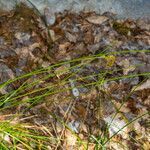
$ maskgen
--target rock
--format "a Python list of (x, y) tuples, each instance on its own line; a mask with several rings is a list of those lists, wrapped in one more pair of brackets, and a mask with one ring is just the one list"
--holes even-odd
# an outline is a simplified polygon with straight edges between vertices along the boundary
[(108, 18), (104, 16), (100, 16), (96, 15), (98, 16), (93, 16), (86, 18), (87, 21), (93, 24), (99, 25), (107, 21), (108, 19)]

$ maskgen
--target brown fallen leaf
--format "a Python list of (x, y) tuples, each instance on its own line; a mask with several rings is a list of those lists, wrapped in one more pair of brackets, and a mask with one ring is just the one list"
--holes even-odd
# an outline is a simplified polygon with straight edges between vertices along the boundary
[(107, 17), (103, 16), (92, 16), (85, 19), (87, 20), (87, 21), (91, 23), (99, 25), (107, 21), (109, 19)]
[(77, 39), (78, 38), (74, 35), (68, 32), (66, 32), (66, 38), (71, 42), (72, 42), (76, 43)]
[(146, 89), (150, 89), (150, 80), (148, 80), (141, 85), (136, 88), (135, 91), (140, 91)]
[(63, 75), (69, 72), (70, 64), (65, 64), (67, 65), (63, 65), (57, 68), (56, 67), (55, 73), (58, 78), (62, 75)]
[(77, 137), (73, 134), (72, 133), (71, 131), (67, 130), (65, 133), (65, 140), (64, 147), (67, 149), (71, 149), (75, 146), (77, 141)]

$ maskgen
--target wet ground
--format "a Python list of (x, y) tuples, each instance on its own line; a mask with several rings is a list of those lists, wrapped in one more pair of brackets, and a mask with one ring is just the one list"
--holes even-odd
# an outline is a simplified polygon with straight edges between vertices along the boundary
[[(53, 144), (52, 148), (59, 149), (84, 149), (84, 147), (76, 144), (78, 139), (71, 134), (70, 130), (64, 130), (61, 120), (82, 140), (89, 143), (89, 149), (93, 150), (97, 142), (91, 137), (99, 138), (99, 135), (105, 135), (108, 139), (113, 136), (110, 142), (105, 141), (108, 149), (113, 149), (117, 150), (124, 149), (143, 149), (148, 150), (150, 147), (148, 140), (149, 133), (148, 124), (148, 111), (150, 99), (150, 29), (150, 20), (146, 18), (135, 20), (130, 19), (122, 20), (117, 20), (114, 14), (108, 12), (98, 16), (95, 12), (81, 12), (78, 14), (67, 11), (56, 14), (56, 19), (52, 26), (47, 24), (47, 19), (42, 20), (38, 13), (22, 4), (9, 12), (0, 11), (0, 83), (2, 84), (10, 79), (14, 80), (15, 78), (38, 69), (44, 69), (47, 71), (38, 74), (18, 80), (0, 89), (1, 101), (3, 101), (3, 96), (8, 95), (12, 91), (18, 89), (23, 83), (30, 84), (34, 81), (37, 85), (25, 88), (20, 93), (13, 96), (14, 100), (0, 106), (3, 108), (2, 115), (19, 113), (24, 114), (18, 119), (33, 117), (24, 121), (25, 122), (40, 126), (44, 126), (48, 128), (54, 137), (62, 137), (60, 144)], [(119, 132), (121, 128), (128, 124), (137, 117), (144, 115), (140, 118)], [(106, 125), (110, 123), (115, 113), (118, 112), (107, 131)], [(24, 105), (20, 104), (27, 100)], [(15, 102), (19, 102), (18, 106)]]

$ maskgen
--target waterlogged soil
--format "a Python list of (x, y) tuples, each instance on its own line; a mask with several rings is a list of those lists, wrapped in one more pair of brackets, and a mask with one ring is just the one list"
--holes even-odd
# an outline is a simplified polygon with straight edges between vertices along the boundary
[[(51, 23), (50, 16), (47, 9), (45, 16), (41, 16), (38, 12), (30, 8), (23, 4), (21, 4), (9, 12), (0, 11), (0, 100), (0, 122), (11, 118), (2, 116), (6, 116), (20, 114), (14, 122), (25, 123), (47, 128), (52, 137), (62, 139), (57, 143), (50, 141), (46, 143), (47, 149), (85, 149), (85, 145), (80, 143), (82, 141), (88, 145), (88, 150), (98, 149), (102, 149), (101, 144), (111, 150), (142, 150), (150, 150), (148, 121), (149, 123), (148, 109), (150, 105), (150, 24), (149, 17), (136, 20), (129, 19), (123, 20), (118, 20), (115, 15), (108, 12), (99, 15), (94, 12), (89, 12), (71, 13), (67, 11), (55, 15), (55, 19)], [(16, 80), (14, 79), (28, 73), (28, 76)], [(11, 137), (8, 137), (10, 146), (12, 144)], [(40, 69), (40, 73), (33, 73), (33, 71)], [(12, 97), (6, 101), (7, 96)], [(35, 150), (34, 145), (30, 147)], [(14, 90), (18, 91), (12, 94)], [(7, 82), (14, 80), (10, 83)]]

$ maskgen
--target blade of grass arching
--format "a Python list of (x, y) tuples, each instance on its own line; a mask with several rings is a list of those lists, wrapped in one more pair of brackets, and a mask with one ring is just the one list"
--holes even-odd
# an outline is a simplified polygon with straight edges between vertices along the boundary
[(104, 144), (105, 145), (115, 136), (121, 131), (128, 126), (139, 119), (140, 119), (144, 116), (148, 114), (148, 113), (149, 112), (145, 113), (135, 118), (131, 121), (126, 124), (126, 125), (121, 128), (107, 140)]
[[(39, 74), (44, 73), (45, 73), (50, 70), (43, 70), (45, 71), (37, 70), (32, 72), (31, 72), (27, 74), (14, 78), (16, 79), (10, 80), (9, 80), (1, 85), (0, 84), (0, 88), (2, 88), (11, 83), (13, 83), (13, 82), (18, 80), (21, 79), (35, 75), (41, 73)], [(39, 82), (46, 79), (46, 78), (50, 77), (54, 77), (55, 75), (56, 74), (52, 74), (48, 75), (48, 76), (43, 78), (43, 79), (38, 80), (34, 82), (33, 81), (33, 85), (32, 83), (25, 86), (24, 87), (24, 88), (29, 86), (34, 85)], [(59, 65), (61, 64), (56, 64), (52, 66), (51, 67), (50, 69), (58, 65)], [(78, 66), (78, 65), (74, 66), (69, 68), (70, 69), (72, 69)]]
[[(55, 76), (53, 74), (49, 74), (49, 75), (43, 77), (44, 78), (38, 79), (30, 83), (30, 84), (27, 84), (28, 80), (27, 80), (24, 82), (24, 85), (22, 86), (22, 89), (19, 90), (17, 89), (18, 91), (17, 91), (17, 94), (19, 94), (19, 92), (25, 91), (24, 90), (27, 90), (26, 88), (31, 88), (41, 82), (40, 82), (50, 78), (51, 77)], [(6, 97), (8, 97), (11, 93), (15, 92), (16, 90), (13, 90), (11, 92), (0, 97), (0, 99), (4, 99)], [(22, 89), (23, 89), (23, 90)]]
[[(0, 85), (0, 88), (2, 88), (6, 86), (11, 83), (21, 79), (26, 78), (31, 76), (40, 74), (46, 72), (51, 69), (55, 67), (63, 65), (69, 63), (74, 62), (78, 62), (82, 60), (90, 60), (94, 59), (93, 60), (97, 58), (103, 58), (103, 56), (107, 55), (105, 54), (100, 53), (96, 55), (86, 56), (82, 57), (67, 61), (57, 63), (57, 64), (52, 65), (45, 68), (43, 68), (33, 71), (30, 73), (19, 76), (14, 79), (11, 79), (4, 83)], [(141, 50), (143, 51), (139, 50), (130, 50), (132, 51), (127, 50), (127, 51), (114, 52), (110, 52), (107, 54), (121, 54), (135, 52), (135, 53), (140, 52), (138, 53), (143, 52), (149, 52), (149, 50)]]
[[(29, 98), (29, 102), (30, 100), (34, 100), (38, 98), (42, 98), (47, 96), (50, 95), (55, 94), (60, 92), (64, 92), (66, 90), (71, 90), (71, 88), (67, 88), (69, 89), (58, 90), (51, 92), (46, 93), (42, 95), (32, 98)], [(134, 77), (141, 76), (149, 76), (149, 73), (142, 73), (144, 74), (139, 74), (126, 76), (111, 78), (112, 79), (108, 79), (105, 81), (119, 80), (121, 78), (130, 78), (134, 76)], [(85, 85), (84, 86), (89, 86), (97, 84), (97, 82), (93, 82)], [(83, 87), (83, 86), (79, 86), (82, 87)]]
[(7, 97), (6, 96), (6, 100), (5, 98), (1, 103), (0, 101), (0, 106), (1, 106), (7, 102), (10, 101), (8, 100), (12, 98), (10, 97), (13, 97), (18, 91), (22, 89), (22, 88), (25, 83), (25, 81), (20, 87)]
[[(119, 77), (121, 76), (117, 77), (116, 77), (109, 79), (105, 79), (105, 82), (110, 81), (119, 80), (120, 79), (129, 78), (141, 76), (149, 76), (150, 74), (150, 73), (144, 73), (140, 74), (128, 75), (123, 76)], [(63, 92), (67, 90), (71, 90), (73, 88), (67, 88), (69, 89), (56, 90), (52, 92), (49, 92), (39, 96), (36, 96), (32, 98), (27, 99), (30, 101), (31, 99), (32, 101), (38, 98), (40, 99), (50, 95), (56, 94), (60, 92)], [(90, 83), (84, 85), (84, 86), (83, 85), (76, 87), (78, 88), (82, 87), (86, 87), (93, 85), (95, 85), (99, 82), (96, 82), (98, 81)], [(13, 98), (12, 100), (14, 100)]]
[[(150, 75), (150, 73), (136, 74), (135, 75), (121, 76), (121, 77), (115, 77), (110, 79), (106, 79), (106, 81), (118, 80), (118, 79), (122, 79), (122, 78), (131, 78), (131, 77), (136, 77), (136, 76), (149, 76)], [(52, 94), (58, 93), (59, 91), (55, 91), (51, 93), (51, 92), (46, 94), (46, 95), (43, 95), (40, 97), (39, 98), (41, 98), (47, 96), (47, 95), (51, 95)], [(20, 98), (29, 94), (26, 94), (21, 96), (18, 96), (18, 97), (14, 98), (12, 100), (18, 99), (17, 98)], [(92, 82), (92, 83), (86, 85), (86, 86), (90, 86), (91, 85), (97, 84), (97, 82)], [(51, 86), (50, 87), (47, 87), (41, 90), (45, 90), (45, 89), (52, 88)], [(56, 85), (53, 86), (56, 87)], [(36, 97), (33, 100), (36, 99)], [(38, 92), (38, 91), (37, 92)], [(60, 91), (61, 92), (61, 91)]]
[(70, 63), (77, 62), (84, 60), (91, 60), (96, 58), (100, 58), (99, 57), (104, 55), (105, 54), (101, 54), (101, 53), (96, 55), (86, 56), (82, 57), (71, 60), (60, 62), (53, 65), (49, 66), (45, 68), (41, 68), (31, 72), (17, 77), (13, 79), (11, 79), (7, 81), (4, 83), (0, 84), (0, 88), (2, 88), (8, 85), (9, 84), (21, 79), (26, 78), (31, 76), (40, 74), (46, 72), (55, 67), (56, 67)]
[[(22, 98), (31, 94), (33, 94), (37, 92), (40, 92), (46, 90), (50, 90), (48, 89), (52, 90), (56, 88), (62, 84), (60, 84), (58, 85), (57, 83), (51, 86), (48, 86), (43, 88), (37, 89), (33, 91), (26, 93), (22, 95), (17, 96), (12, 98), (11, 101), (14, 101), (20, 98)], [(49, 92), (45, 95), (50, 95), (55, 94), (61, 92), (65, 91), (64, 90), (60, 91), (58, 90), (53, 91), (55, 92), (51, 92), (47, 91)], [(66, 82), (62, 83), (65, 84), (69, 83), (69, 81), (68, 81)], [(44, 97), (44, 95), (43, 95), (39, 97), (40, 98)], [(34, 99), (38, 98), (38, 95), (37, 97), (34, 97)], [(92, 75), (88, 76), (91, 77), (91, 76)], [(87, 78), (86, 76), (85, 78)], [(82, 79), (84, 79), (83, 77)]]
[[(59, 86), (63, 86), (63, 84), (70, 84), (70, 82), (68, 81), (64, 81), (67, 80), (72, 76), (74, 75), (74, 73), (72, 74), (68, 77), (67, 77), (63, 80), (62, 81), (59, 85)], [(59, 93), (63, 92), (67, 90), (72, 90), (72, 88), (71, 88), (64, 90), (60, 90), (59, 92), (59, 89), (57, 93), (56, 90), (54, 93), (49, 93), (49, 91), (48, 91), (44, 94), (48, 94), (51, 95)], [(86, 79), (92, 76), (92, 75), (88, 76), (87, 76), (83, 78), (75, 79), (75, 81), (82, 80)], [(40, 96), (37, 100), (33, 100), (35, 101), (30, 105), (31, 107), (33, 103), (33, 105), (36, 103), (38, 103), (36, 102), (42, 98)], [(54, 86), (52, 86), (54, 89), (55, 84)], [(96, 74), (95, 76), (97, 76)], [(62, 83), (62, 84), (61, 85), (61, 83)], [(57, 84), (56, 85), (57, 87)], [(56, 92), (56, 93), (55, 93), (55, 92)]]
[[(48, 86), (43, 88), (37, 89), (22, 95), (20, 95), (14, 98), (20, 98), (28, 95), (33, 94), (37, 92), (43, 91), (47, 89), (54, 88), (58, 86), (58, 84), (57, 84), (53, 86)], [(76, 72), (72, 74), (68, 77), (62, 80), (61, 82), (64, 84), (65, 79), (66, 80), (77, 73), (81, 68), (76, 71)], [(76, 66), (70, 67), (70, 69), (72, 69), (78, 66), (77, 64)], [(34, 86), (35, 82), (37, 85), (38, 80), (37, 82), (35, 81), (34, 85), (33, 83), (29, 84), (29, 86), (33, 84)], [(47, 78), (46, 76), (45, 78)], [(82, 65), (83, 67), (83, 64)], [(81, 66), (80, 65), (80, 67), (81, 67)], [(49, 77), (49, 76), (48, 75), (48, 77)], [(44, 79), (44, 78), (43, 77), (43, 79)], [(39, 81), (40, 81), (40, 80), (39, 79)], [(60, 85), (61, 85), (61, 84), (60, 83)]]
[[(37, 89), (31, 92), (29, 92), (23, 95), (19, 95), (19, 97), (16, 98), (19, 98), (24, 96), (26, 96), (30, 94), (31, 94), (42, 91), (42, 90), (45, 90), (52, 87), (45, 87), (45, 88)], [(85, 65), (86, 63), (85, 64), (80, 64), (70, 67), (70, 70), (78, 66), (80, 66), (81, 67), (82, 66), (83, 67), (83, 65)], [(52, 76), (52, 77), (56, 75), (53, 74), (49, 76)], [(32, 83), (28, 85), (27, 86), (29, 86), (32, 85)], [(40, 81), (43, 79), (39, 80)], [(46, 79), (47, 77), (45, 77)], [(66, 79), (68, 79), (68, 77)], [(78, 71), (76, 73), (78, 72)], [(36, 83), (36, 81), (35, 82)], [(33, 85), (35, 85), (33, 84)], [(81, 68), (80, 68), (81, 69)], [(109, 72), (110, 73), (110, 72)], [(72, 74), (73, 75), (73, 74)], [(44, 79), (44, 78), (43, 78)], [(65, 79), (64, 79), (65, 80)], [(38, 81), (37, 81), (38, 82)], [(26, 87), (26, 86), (25, 86)]]
[[(29, 87), (28, 88), (31, 86), (31, 87), (38, 83), (39, 82), (43, 80), (46, 80), (47, 78), (55, 76), (55, 74), (50, 74), (46, 76), (35, 81), (31, 83), (26, 85), (26, 84), (21, 88), (24, 88), (25, 91), (25, 88)], [(12, 93), (15, 91), (11, 91), (11, 92), (7, 94), (0, 97), (0, 101), (2, 98), (2, 100), (6, 98), (4, 97), (7, 97)], [(111, 72), (111, 74), (116, 71), (120, 71), (123, 69), (117, 69), (115, 70), (106, 72), (110, 74)], [(37, 91), (32, 91), (32, 93), (30, 93), (28, 91), (27, 95), (21, 95), (23, 96), (21, 97), (26, 96), (30, 94), (33, 94), (35, 92), (39, 92)], [(79, 66), (80, 65), (81, 67), (81, 64), (77, 64), (79, 65), (76, 65), (72, 67), (70, 67), (70, 70), (74, 68)], [(80, 67), (75, 73), (74, 71), (74, 75), (76, 73), (80, 71), (78, 70), (82, 70), (81, 69)], [(97, 74), (93, 75), (90, 75), (94, 77), (95, 76), (97, 76)], [(67, 80), (69, 77), (65, 78), (67, 79), (63, 79), (63, 80)], [(40, 90), (39, 88), (39, 91), (43, 90), (44, 90), (46, 89), (42, 89)], [(102, 73), (99, 74), (102, 75), (103, 75), (103, 71)], [(82, 64), (82, 68), (83, 66), (85, 64)], [(73, 74), (71, 75), (70, 76), (70, 77), (73, 76)], [(21, 96), (19, 93), (18, 91), (19, 96)], [(140, 65), (136, 65), (136, 67), (138, 66)], [(65, 81), (61, 81), (62, 83)], [(104, 72), (105, 74), (107, 73), (105, 72)], [(87, 76), (86, 76), (87, 78), (89, 77)], [(20, 92), (22, 91), (21, 89)]]
[[(107, 54), (100, 53), (98, 54), (89, 56), (85, 56), (71, 60), (60, 62), (56, 64), (49, 66), (45, 68), (43, 68), (33, 71), (30, 73), (19, 76), (14, 79), (11, 79), (4, 83), (0, 85), (0, 88), (2, 88), (11, 83), (18, 80), (28, 77), (39, 74), (46, 72), (51, 69), (58, 66), (64, 65), (68, 63), (74, 62), (78, 62), (84, 60), (90, 60), (94, 59), (93, 60), (97, 58), (104, 58), (102, 57), (106, 55)], [(137, 53), (146, 52), (150, 52), (149, 50), (125, 50), (127, 51), (123, 50), (125, 51), (110, 52), (106, 53), (109, 54), (122, 54), (134, 52)]]

